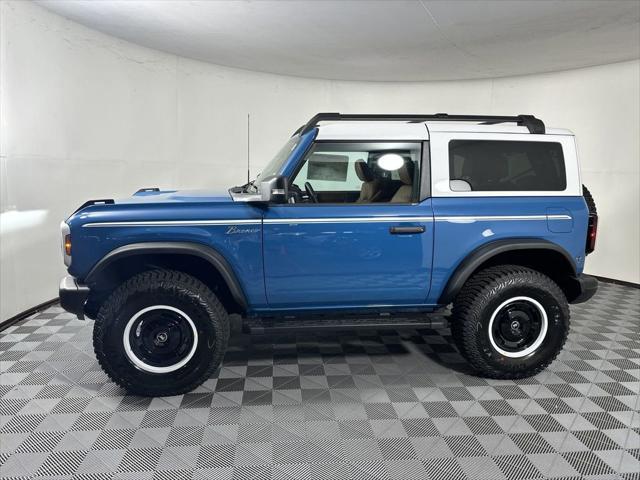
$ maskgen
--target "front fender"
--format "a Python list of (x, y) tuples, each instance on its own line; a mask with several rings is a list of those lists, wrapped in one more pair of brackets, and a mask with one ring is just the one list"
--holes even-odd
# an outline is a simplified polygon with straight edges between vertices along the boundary
[(85, 278), (85, 283), (91, 285), (105, 269), (115, 262), (127, 257), (146, 254), (191, 255), (201, 258), (211, 264), (220, 274), (226, 283), (234, 299), (245, 311), (249, 306), (244, 292), (233, 269), (223, 255), (212, 248), (201, 244), (186, 242), (143, 242), (124, 245), (113, 250), (108, 253), (94, 265)]

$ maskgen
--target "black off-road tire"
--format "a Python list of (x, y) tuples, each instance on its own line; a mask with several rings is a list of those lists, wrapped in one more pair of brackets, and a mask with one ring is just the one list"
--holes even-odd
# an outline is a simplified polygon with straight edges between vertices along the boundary
[[(229, 319), (224, 307), (213, 292), (199, 280), (183, 272), (167, 270), (154, 270), (141, 273), (131, 278), (118, 287), (101, 306), (96, 319), (93, 332), (93, 341), (96, 358), (103, 369), (112, 380), (130, 393), (145, 396), (173, 396), (191, 391), (209, 378), (223, 359), (229, 336)], [(195, 352), (187, 363), (175, 371), (163, 373), (154, 373), (137, 368), (125, 352), (123, 337), (126, 325), (133, 315), (145, 308), (154, 305), (166, 305), (179, 309), (190, 317), (199, 335)]]
[[(500, 379), (517, 379), (535, 375), (551, 364), (564, 346), (570, 327), (570, 314), (567, 300), (563, 292), (553, 280), (539, 272), (525, 267), (513, 265), (503, 265), (488, 268), (477, 273), (467, 282), (455, 300), (453, 305), (451, 325), (452, 335), (459, 350), (479, 376)], [(489, 338), (489, 324), (491, 316), (503, 302), (518, 296), (524, 296), (535, 300), (541, 304), (547, 315), (548, 323), (547, 332), (540, 346), (531, 353), (523, 357), (513, 358), (504, 355), (494, 348)]]

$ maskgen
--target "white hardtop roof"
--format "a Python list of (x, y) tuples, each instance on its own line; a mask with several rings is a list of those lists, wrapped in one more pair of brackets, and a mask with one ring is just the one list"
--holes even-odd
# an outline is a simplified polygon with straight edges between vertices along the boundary
[[(531, 134), (526, 126), (519, 126), (514, 123), (509, 123), (483, 124), (468, 122), (448, 122), (434, 121), (436, 122), (427, 121), (425, 123), (430, 132), (454, 132), (477, 133), (502, 133)], [(550, 128), (545, 128), (545, 135), (573, 135), (572, 132), (566, 129)]]
[[(440, 121), (429, 121), (417, 123), (412, 123), (404, 121), (340, 121), (338, 122), (328, 122), (318, 126), (319, 131), (317, 136), (317, 140), (360, 140), (364, 141), (381, 140), (429, 140), (429, 132), (491, 133), (496, 134), (504, 133), (511, 134), (530, 134), (527, 127), (517, 125), (513, 123), (482, 124), (463, 121), (444, 122)], [(574, 135), (571, 131), (565, 129), (547, 128), (546, 135)]]
[(364, 140), (368, 141), (375, 140), (428, 140), (429, 136), (428, 131), (424, 123), (410, 123), (398, 121), (341, 121), (339, 122), (329, 122), (318, 126), (319, 131), (316, 138), (320, 140)]

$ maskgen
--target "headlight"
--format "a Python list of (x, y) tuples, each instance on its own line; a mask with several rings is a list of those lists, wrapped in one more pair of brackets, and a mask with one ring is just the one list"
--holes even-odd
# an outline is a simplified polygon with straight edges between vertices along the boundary
[(62, 239), (62, 252), (65, 266), (69, 267), (71, 263), (71, 252), (72, 248), (71, 241), (70, 229), (68, 225), (63, 221), (60, 226)]

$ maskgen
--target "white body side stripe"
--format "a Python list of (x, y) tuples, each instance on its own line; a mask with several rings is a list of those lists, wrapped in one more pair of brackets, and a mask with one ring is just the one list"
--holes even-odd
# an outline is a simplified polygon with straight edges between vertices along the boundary
[(524, 215), (520, 216), (440, 216), (435, 218), (436, 221), (454, 223), (470, 223), (478, 221), (514, 221), (557, 220), (570, 220), (573, 218), (568, 215)]
[(409, 217), (405, 216), (357, 217), (305, 218), (264, 219), (264, 221), (257, 219), (225, 220), (183, 220), (161, 221), (138, 221), (104, 222), (86, 223), (83, 227), (93, 228), (98, 227), (158, 227), (181, 226), (218, 226), (241, 225), (280, 224), (304, 224), (311, 223), (315, 224), (336, 223), (382, 223), (405, 222), (429, 222), (433, 221), (455, 223), (472, 223), (478, 221), (515, 221), (572, 220), (570, 215), (522, 215), (520, 216), (440, 216), (436, 217), (424, 216)]
[(102, 222), (88, 223), (82, 226), (85, 227), (128, 227), (177, 226), (203, 226), (220, 225), (224, 226), (229, 225), (257, 225), (261, 224), (261, 219), (244, 219), (242, 220), (187, 220), (153, 221), (133, 221), (111, 222)]
[(429, 217), (422, 216), (420, 217), (346, 217), (324, 218), (298, 218), (270, 219), (264, 219), (264, 224), (287, 224), (310, 223), (376, 223), (409, 222), (432, 222), (434, 217)]

